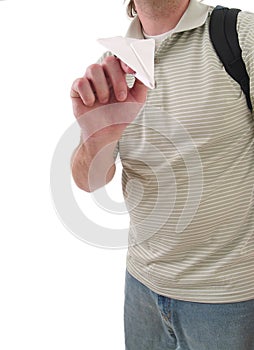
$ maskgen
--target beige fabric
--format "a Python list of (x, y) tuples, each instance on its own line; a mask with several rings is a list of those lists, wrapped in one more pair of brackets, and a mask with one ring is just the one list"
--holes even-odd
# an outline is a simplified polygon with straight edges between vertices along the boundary
[[(156, 89), (149, 91), (145, 109), (126, 130), (119, 143), (119, 152), (123, 167), (123, 191), (130, 214), (130, 246), (128, 250), (127, 265), (129, 272), (155, 292), (173, 298), (192, 301), (215, 303), (243, 301), (254, 298), (254, 127), (253, 118), (247, 107), (245, 97), (240, 87), (225, 71), (212, 46), (209, 35), (210, 7), (192, 0), (189, 8), (175, 29), (174, 34), (163, 41), (155, 55), (155, 69)], [(254, 106), (254, 14), (240, 13), (238, 21), (238, 31), (244, 59), (251, 79), (251, 97)], [(137, 17), (132, 23), (127, 35), (141, 38), (142, 32)]]

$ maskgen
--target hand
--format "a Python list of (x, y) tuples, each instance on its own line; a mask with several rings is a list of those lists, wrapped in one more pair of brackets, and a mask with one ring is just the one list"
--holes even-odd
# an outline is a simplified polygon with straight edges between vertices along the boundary
[(125, 77), (128, 73), (134, 73), (129, 67), (114, 56), (110, 56), (105, 58), (101, 64), (94, 64), (88, 67), (84, 76), (81, 78), (75, 80), (72, 86), (71, 93), (74, 115), (78, 118), (85, 113), (104, 105), (119, 102), (137, 102), (141, 104), (145, 103), (147, 91), (147, 87), (142, 84), (141, 82), (136, 79), (134, 86), (130, 89), (127, 85)]
[(127, 85), (125, 77), (127, 73), (134, 73), (131, 69), (114, 56), (111, 56), (104, 59), (103, 64), (95, 64), (88, 67), (83, 78), (75, 80), (72, 86), (71, 93), (74, 114), (77, 119), (82, 131), (82, 138), (81, 143), (76, 152), (72, 162), (73, 176), (78, 186), (86, 191), (90, 191), (100, 187), (111, 180), (115, 172), (115, 168), (113, 155), (116, 144), (125, 129), (136, 117), (146, 100), (147, 89), (140, 81), (136, 80), (134, 86), (130, 89)]

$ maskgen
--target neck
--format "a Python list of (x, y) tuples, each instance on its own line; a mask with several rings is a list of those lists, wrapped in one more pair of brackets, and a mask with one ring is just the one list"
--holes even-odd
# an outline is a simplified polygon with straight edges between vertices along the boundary
[(172, 29), (176, 26), (189, 5), (189, 0), (134, 0), (137, 13), (143, 27), (144, 32), (149, 35), (158, 35), (166, 32)]

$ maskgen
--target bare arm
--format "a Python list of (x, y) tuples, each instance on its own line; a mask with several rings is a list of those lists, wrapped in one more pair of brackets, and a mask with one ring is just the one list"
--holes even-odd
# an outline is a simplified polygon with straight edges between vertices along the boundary
[[(74, 154), (72, 158), (72, 172), (73, 178), (78, 187), (88, 192), (93, 191), (109, 182), (113, 178), (115, 171), (114, 157), (113, 156), (116, 145), (127, 125), (135, 118), (146, 98), (147, 89), (141, 82), (137, 81), (131, 89), (128, 88), (125, 77), (126, 73), (133, 73), (130, 69), (116, 58), (111, 56), (104, 59), (103, 64), (96, 64), (89, 66), (83, 78), (75, 80), (72, 87), (71, 94), (74, 114), (80, 124), (82, 132), (84, 136)], [(116, 114), (119, 119), (116, 122)]]
[(98, 136), (96, 137), (92, 137), (85, 142), (81, 141), (79, 145), (74, 152), (72, 158), (72, 175), (75, 182), (78, 187), (87, 192), (91, 192), (104, 185), (111, 181), (114, 176), (115, 172), (115, 165), (114, 154), (115, 148), (117, 144), (117, 140), (110, 140), (110, 136), (105, 138)]

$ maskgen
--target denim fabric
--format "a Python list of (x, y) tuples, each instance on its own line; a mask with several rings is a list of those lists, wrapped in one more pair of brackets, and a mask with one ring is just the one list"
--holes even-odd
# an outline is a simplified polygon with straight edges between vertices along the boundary
[(235, 303), (217, 304), (212, 304), (189, 302), (172, 299), (156, 294), (137, 280), (127, 272), (126, 274), (124, 318), (125, 326), (125, 338), (126, 350), (254, 350), (254, 300)]

